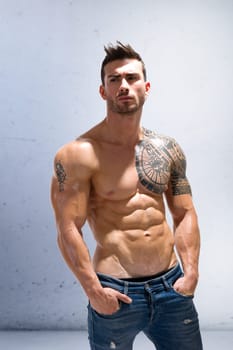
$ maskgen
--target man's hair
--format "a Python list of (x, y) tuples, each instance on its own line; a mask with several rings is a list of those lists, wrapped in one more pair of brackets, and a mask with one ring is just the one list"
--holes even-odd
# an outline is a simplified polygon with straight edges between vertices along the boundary
[(105, 74), (104, 69), (106, 65), (107, 64), (116, 60), (125, 59), (136, 59), (142, 63), (142, 67), (143, 71), (144, 79), (146, 82), (146, 72), (145, 65), (141, 57), (129, 44), (125, 45), (124, 45), (119, 41), (117, 41), (117, 45), (115, 46), (111, 45), (113, 44), (108, 44), (110, 45), (104, 47), (104, 49), (106, 53), (106, 55), (102, 63), (101, 70), (101, 79), (103, 86), (104, 84), (104, 80)]

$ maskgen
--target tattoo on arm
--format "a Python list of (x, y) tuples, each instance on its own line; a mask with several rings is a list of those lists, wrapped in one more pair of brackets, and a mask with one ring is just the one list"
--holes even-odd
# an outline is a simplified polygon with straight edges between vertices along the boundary
[(185, 194), (192, 194), (191, 192), (191, 188), (188, 181), (186, 177), (182, 178), (173, 175), (171, 180), (171, 184), (172, 192), (173, 196)]
[(56, 170), (56, 174), (59, 186), (59, 190), (60, 192), (64, 191), (64, 185), (66, 177), (66, 175), (63, 165), (62, 166), (61, 161), (58, 161), (55, 166)]
[(171, 185), (172, 193), (175, 197), (177, 195), (188, 194), (192, 194), (190, 185), (186, 176), (186, 161), (185, 156), (181, 148), (175, 143), (173, 144), (174, 158), (174, 162), (173, 167), (171, 173)]

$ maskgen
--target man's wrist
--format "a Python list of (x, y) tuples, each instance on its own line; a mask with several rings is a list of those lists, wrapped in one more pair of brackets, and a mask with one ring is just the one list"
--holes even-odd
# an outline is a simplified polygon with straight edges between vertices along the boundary
[(199, 278), (199, 275), (198, 268), (195, 268), (191, 266), (187, 267), (183, 267), (184, 275), (187, 279), (194, 280), (197, 282)]
[(98, 283), (92, 284), (89, 286), (85, 287), (85, 292), (88, 298), (88, 299), (92, 300), (90, 299), (100, 298), (103, 293), (103, 288), (101, 284), (97, 282)]

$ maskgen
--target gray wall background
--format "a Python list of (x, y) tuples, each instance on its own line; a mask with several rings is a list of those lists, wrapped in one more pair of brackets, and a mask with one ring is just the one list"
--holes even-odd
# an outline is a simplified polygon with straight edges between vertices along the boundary
[[(152, 86), (151, 94), (145, 105), (143, 125), (176, 138), (185, 151), (188, 161), (188, 175), (191, 182), (202, 234), (202, 248), (200, 262), (200, 281), (196, 296), (202, 329), (233, 329), (233, 302), (232, 297), (233, 279), (232, 188), (233, 166), (232, 158), (233, 68), (233, 0), (155, 0), (135, 1), (84, 0), (0, 0), (0, 155), (1, 165), (0, 188), (0, 329), (82, 329), (86, 327), (86, 298), (78, 283), (64, 263), (57, 247), (55, 226), (49, 195), (53, 158), (58, 148), (101, 120), (105, 115), (105, 106), (98, 94), (100, 65), (104, 55), (103, 45), (118, 40), (131, 43), (143, 56)], [(94, 244), (90, 230), (85, 226), (85, 238), (92, 253)]]

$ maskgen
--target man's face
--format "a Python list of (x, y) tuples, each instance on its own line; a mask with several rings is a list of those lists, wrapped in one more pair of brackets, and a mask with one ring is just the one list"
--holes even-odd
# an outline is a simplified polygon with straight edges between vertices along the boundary
[(145, 82), (143, 74), (142, 63), (135, 59), (124, 59), (120, 60), (116, 60), (107, 64), (104, 69), (105, 73), (104, 86), (102, 84), (100, 88), (100, 93), (103, 99), (105, 99), (107, 103), (108, 109), (110, 111), (121, 114), (132, 114), (141, 109), (149, 92), (150, 86), (149, 82)]

